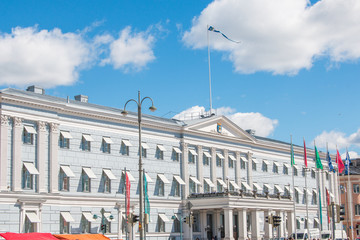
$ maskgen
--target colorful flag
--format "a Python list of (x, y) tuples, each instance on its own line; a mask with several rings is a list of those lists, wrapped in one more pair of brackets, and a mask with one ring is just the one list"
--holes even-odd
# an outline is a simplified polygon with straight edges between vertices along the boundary
[(345, 168), (345, 174), (349, 174), (350, 173), (349, 170), (351, 162), (351, 160), (349, 156), (348, 149), (346, 152)]
[(145, 171), (144, 174), (144, 191), (145, 201), (144, 210), (145, 214), (150, 214), (150, 206), (148, 194), (148, 183), (147, 181)]
[[(327, 188), (326, 189), (326, 198), (327, 206), (330, 206), (330, 195)], [(328, 223), (330, 223), (330, 215), (328, 210)], [(329, 208), (330, 207), (326, 208), (329, 209)]]
[(322, 165), (320, 157), (316, 147), (315, 145), (315, 156), (316, 168), (319, 169), (323, 169), (323, 165)]
[(308, 167), (307, 160), (307, 154), (306, 149), (305, 138), (304, 140), (304, 162), (306, 169)]
[(130, 212), (130, 188), (131, 186), (127, 172), (125, 172), (126, 180), (126, 204), (127, 208), (126, 211), (126, 215), (128, 216)]
[(334, 168), (332, 164), (331, 158), (329, 153), (327, 150), (327, 156), (326, 157), (328, 162), (329, 170), (329, 171), (334, 172)]
[(338, 165), (339, 174), (340, 173), (342, 173), (345, 167), (340, 155), (338, 150), (337, 149), (336, 162)]
[(216, 33), (220, 33), (223, 37), (230, 41), (237, 43), (241, 43), (237, 41), (235, 41), (229, 38), (224, 34), (220, 31), (215, 29), (214, 27), (210, 26), (209, 25), (208, 31), (212, 31)]
[(295, 165), (294, 154), (293, 148), (293, 144), (291, 142), (291, 166), (294, 166)]

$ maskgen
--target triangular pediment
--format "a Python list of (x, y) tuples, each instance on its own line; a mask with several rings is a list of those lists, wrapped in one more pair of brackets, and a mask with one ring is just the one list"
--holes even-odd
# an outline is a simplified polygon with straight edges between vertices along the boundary
[(222, 136), (237, 138), (245, 140), (255, 141), (255, 138), (251, 135), (242, 129), (237, 125), (233, 122), (224, 116), (215, 116), (207, 118), (201, 119), (200, 119), (189, 124), (185, 127), (185, 130), (197, 131), (200, 132), (217, 135)]

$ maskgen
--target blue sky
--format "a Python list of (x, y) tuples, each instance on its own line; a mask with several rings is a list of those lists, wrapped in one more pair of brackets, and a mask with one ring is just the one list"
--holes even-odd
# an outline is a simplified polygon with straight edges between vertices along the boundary
[(212, 90), (213, 108), (220, 114), (224, 114), (244, 129), (252, 128), (259, 135), (289, 142), (292, 134), (294, 144), (302, 145), (303, 136), (309, 147), (313, 147), (314, 138), (319, 149), (325, 150), (327, 142), (330, 152), (335, 152), (337, 146), (342, 154), (347, 146), (353, 158), (360, 152), (360, 131), (358, 103), (360, 43), (360, 4), (358, 0), (326, 0), (309, 2), (305, 0), (257, 0), (179, 1), (169, 0), (147, 1), (33, 1), (0, 1), (0, 88), (14, 87), (22, 89), (34, 84), (45, 88), (47, 94), (65, 98), (81, 94), (88, 95), (91, 103), (121, 108), (128, 99), (137, 97), (137, 90), (141, 91), (142, 96), (149, 96), (153, 98), (158, 109), (154, 115), (170, 118), (176, 116), (183, 119), (191, 113), (209, 109), (208, 55), (206, 26), (210, 24), (241, 44), (236, 44), (213, 32), (209, 33), (211, 56)]

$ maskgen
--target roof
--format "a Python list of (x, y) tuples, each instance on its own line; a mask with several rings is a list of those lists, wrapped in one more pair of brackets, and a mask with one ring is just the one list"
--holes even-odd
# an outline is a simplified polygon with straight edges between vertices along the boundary
[(16, 233), (8, 232), (6, 233), (0, 233), (0, 237), (1, 236), (7, 240), (59, 240), (52, 235), (53, 234), (47, 233)]

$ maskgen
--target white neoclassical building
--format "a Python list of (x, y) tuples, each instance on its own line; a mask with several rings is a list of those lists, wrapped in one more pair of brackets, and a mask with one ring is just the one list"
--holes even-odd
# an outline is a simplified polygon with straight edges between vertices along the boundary
[[(308, 226), (312, 229), (320, 227), (319, 196), (322, 200), (322, 229), (328, 228), (325, 190), (330, 192), (332, 201), (338, 202), (337, 179), (336, 174), (326, 171), (325, 154), (320, 153), (325, 170), (319, 172), (315, 169), (314, 150), (307, 149), (309, 166), (306, 172), (303, 165), (304, 148), (294, 145), (295, 165), (290, 166), (290, 144), (257, 136), (252, 132), (243, 130), (224, 116), (213, 116), (184, 121), (143, 115), (142, 148), (143, 163), (148, 182), (148, 193), (150, 201), (150, 218), (146, 230), (146, 239), (210, 239), (214, 237), (228, 239), (266, 239), (273, 236), (286, 237), (296, 229), (302, 230)], [(80, 95), (71, 100), (46, 95), (42, 89), (32, 86), (26, 91), (8, 88), (0, 91), (0, 232), (48, 232), (56, 234), (69, 233), (98, 233), (102, 224), (106, 225), (106, 236), (115, 239), (125, 238), (130, 227), (126, 227), (125, 210), (125, 170), (129, 173), (131, 184), (130, 209), (137, 215), (139, 206), (138, 166), (139, 150), (137, 113), (131, 113), (125, 117), (121, 115), (121, 110), (89, 103), (86, 96)], [(264, 220), (271, 214), (281, 217), (280, 225), (275, 229)], [(189, 215), (193, 216), (192, 224), (185, 223), (184, 219)], [(138, 237), (138, 228), (136, 224), (131, 231)], [(308, 182), (305, 190), (305, 174)]]

